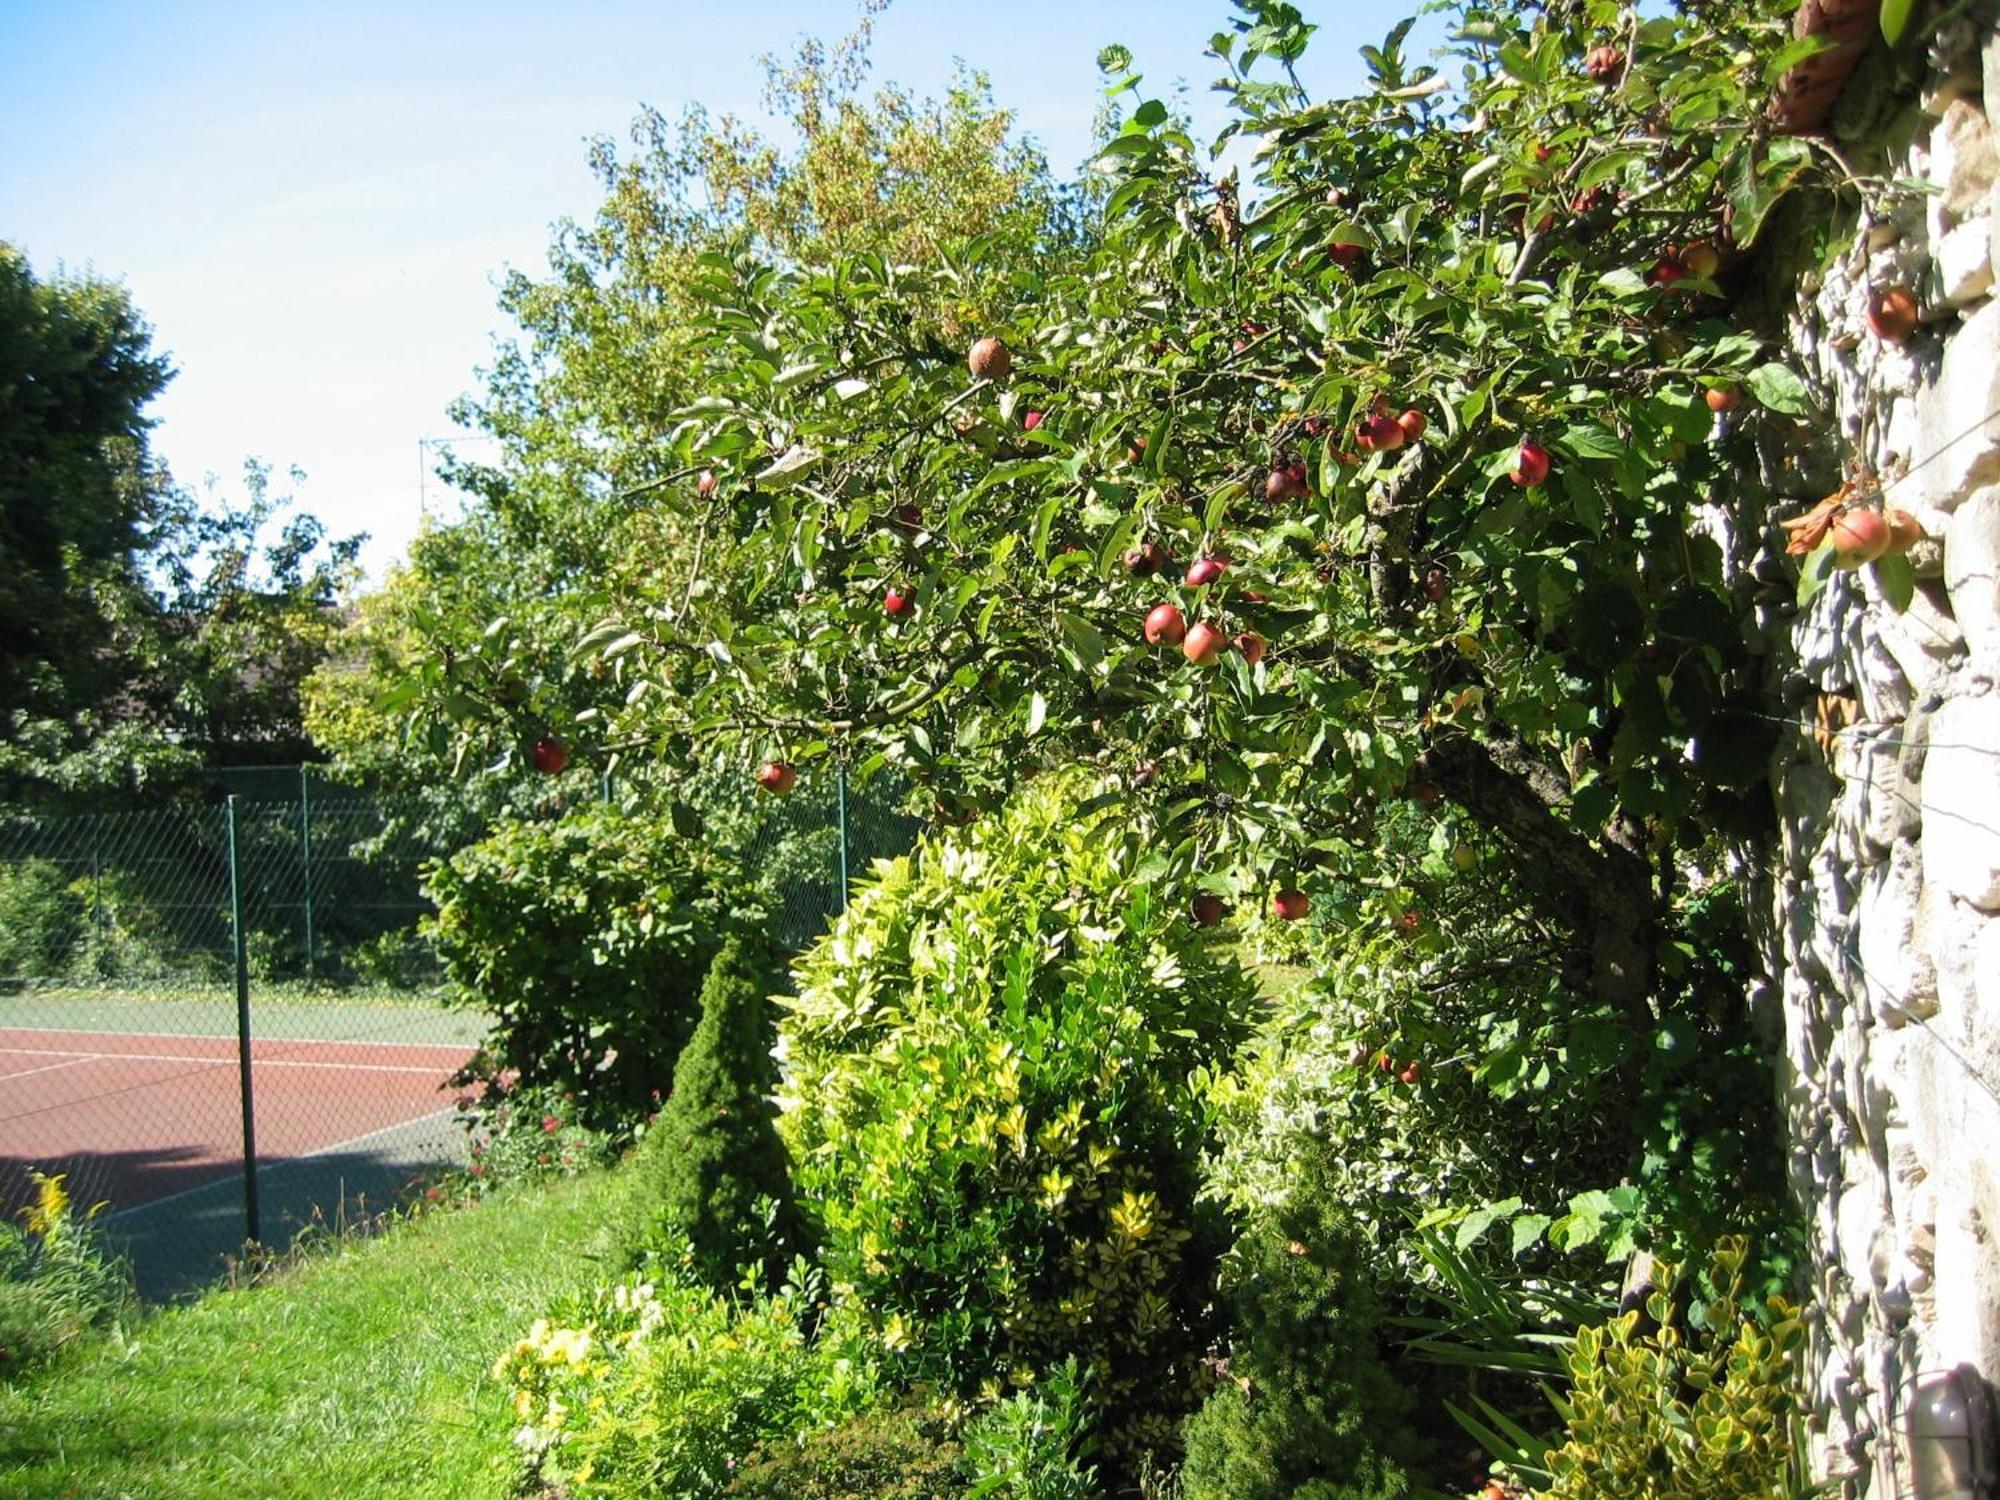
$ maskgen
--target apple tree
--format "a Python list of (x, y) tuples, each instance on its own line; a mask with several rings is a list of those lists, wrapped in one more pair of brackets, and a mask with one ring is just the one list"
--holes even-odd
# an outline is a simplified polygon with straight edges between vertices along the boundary
[[(1111, 773), (1150, 877), (1194, 883), (1227, 904), (1312, 888), (1318, 866), (1365, 863), (1401, 799), (1440, 797), (1516, 856), (1521, 885), (1566, 940), (1575, 991), (1635, 1020), (1646, 1014), (1680, 851), (1748, 818), (1763, 751), (1729, 540), (1762, 528), (1754, 434), (1804, 410), (1801, 384), (1729, 317), (1728, 287), (1778, 197), (1816, 167), (1804, 148), (1759, 123), (1761, 101), (1788, 56), (1776, 19), (1709, 9), (1638, 18), (1609, 5), (1460, 8), (1438, 67), (1410, 59), (1407, 23), (1366, 51), (1372, 87), (1352, 100), (1311, 101), (1290, 71), (1312, 30), (1291, 6), (1257, 0), (1212, 43), (1238, 114), (1226, 137), (1255, 147), (1252, 186), (1222, 172), (1110, 49), (1111, 90), (1127, 111), (1098, 161), (1109, 188), (1095, 250), (1023, 263), (1004, 240), (971, 234), (915, 265), (865, 251), (819, 265), (718, 246), (697, 258), (690, 388), (628, 503), (676, 530), (659, 588), (608, 605), (572, 647), (593, 688), (579, 737), (608, 762), (678, 767), (716, 753), (865, 775), (893, 766), (927, 787), (940, 819), (972, 817), (1037, 767), (1086, 760)], [(996, 306), (978, 344), (943, 355), (921, 314), (979, 286)]]

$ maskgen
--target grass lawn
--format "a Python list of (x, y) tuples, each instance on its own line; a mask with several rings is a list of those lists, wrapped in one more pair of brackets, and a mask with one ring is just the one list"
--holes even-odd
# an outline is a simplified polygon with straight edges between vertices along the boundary
[(461, 1210), (433, 1215), (305, 1265), (272, 1286), (217, 1293), (145, 1320), (123, 1341), (99, 1342), (0, 1392), (0, 1497), (182, 1497), (186, 1496), (501, 1497), (510, 1493), (505, 1441), (510, 1417), (504, 1387), (485, 1379), (490, 1364), (554, 1298), (606, 1279), (596, 1248), (617, 1178), (598, 1173), (543, 1188), (504, 1193)]

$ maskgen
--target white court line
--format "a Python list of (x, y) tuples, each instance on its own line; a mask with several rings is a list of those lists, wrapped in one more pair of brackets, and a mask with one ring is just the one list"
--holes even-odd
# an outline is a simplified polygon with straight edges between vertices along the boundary
[[(315, 1157), (357, 1147), (376, 1138), (453, 1115), (453, 1109), (441, 1109), (325, 1146), (299, 1156), (259, 1166), (256, 1173), (260, 1179), (291, 1166), (311, 1163)], [(179, 1200), (227, 1186), (240, 1186), (242, 1181), (242, 1165), (239, 1158), (231, 1175), (106, 1215), (106, 1222), (146, 1212)]]
[(76, 1055), (47, 1053), (38, 1055), (66, 1055), (70, 1060), (14, 1072), (0, 1074), (0, 1085), (19, 1077), (23, 1078), (95, 1060), (95, 1055), (90, 1054)]
[[(162, 1032), (40, 1027), (0, 1024), (0, 1034), (17, 1033), (37, 1036), (122, 1037), (174, 1040), (216, 1040), (234, 1043), (238, 1040), (235, 1032), (217, 1033)], [(475, 1047), (478, 1043), (453, 1040), (438, 1042), (415, 1042), (362, 1039), (295, 1037), (262, 1034), (253, 1030), (253, 1044), (395, 1047), (400, 1048)]]
[[(74, 1056), (75, 1061), (95, 1061), (126, 1060), (169, 1063), (202, 1063), (222, 1067), (235, 1065), (239, 1059), (233, 1056), (197, 1056), (124, 1052), (75, 1054), (54, 1049), (0, 1047), (0, 1054), (44, 1056)], [(299, 1068), (419, 1074), (433, 1076), (445, 1070), (441, 1067), (333, 1061), (318, 1061), (261, 1058), (252, 1053), (253, 1069), (272, 1068)], [(23, 1074), (6, 1075), (10, 1077), (28, 1076)]]

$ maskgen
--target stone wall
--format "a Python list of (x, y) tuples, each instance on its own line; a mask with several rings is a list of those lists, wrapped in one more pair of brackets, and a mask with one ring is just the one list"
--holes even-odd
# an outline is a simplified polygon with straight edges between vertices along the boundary
[[(1815, 1275), (1811, 1364), (1823, 1473), (1848, 1474), (1846, 1494), (1880, 1500), (1915, 1494), (1904, 1429), (1918, 1378), (1968, 1363), (2000, 1387), (2000, 297), (1995, 297), (2000, 39), (1983, 5), (1858, 77), (1848, 92), (1869, 91), (1865, 137), (1835, 141), (1856, 172), (1926, 180), (1936, 191), (1890, 199), (1884, 222), (1852, 224), (1846, 254), (1803, 278), (1791, 322), (1797, 363), (1832, 414), (1819, 446), (1883, 480), (1886, 503), (1914, 513), (1929, 539), (1911, 554), (1919, 584), (1906, 610), (1895, 610), (1870, 569), (1838, 576), (1802, 609), (1767, 612), (1780, 708), (1801, 730), (1782, 741), (1773, 770), (1780, 816), (1766, 954), (1783, 1023), (1791, 1173), (1810, 1220)], [(1902, 346), (1875, 337), (1864, 320), (1870, 292), (1898, 285), (1916, 292), (1924, 323)]]

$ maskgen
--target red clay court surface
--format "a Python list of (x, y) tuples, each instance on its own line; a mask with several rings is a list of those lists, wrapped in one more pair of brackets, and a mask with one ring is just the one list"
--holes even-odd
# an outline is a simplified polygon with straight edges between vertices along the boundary
[[(0, 1028), (0, 1204), (22, 1201), (28, 1166), (74, 1171), (76, 1192), (119, 1211), (241, 1174), (242, 1133), (236, 1039), (227, 1037), (114, 1032)], [(453, 1097), (444, 1082), (473, 1052), (466, 1044), (302, 1040), (252, 1039), (257, 1157), (261, 1166), (313, 1154), (451, 1108)]]

